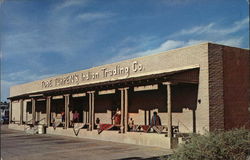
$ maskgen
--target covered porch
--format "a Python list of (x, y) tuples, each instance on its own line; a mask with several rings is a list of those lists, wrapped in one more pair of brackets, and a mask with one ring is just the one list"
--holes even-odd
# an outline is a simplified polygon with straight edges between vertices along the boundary
[[(41, 93), (25, 95), (21, 97), (16, 97), (20, 102), (20, 124), (43, 124), (47, 127), (46, 132), (50, 134), (54, 134), (96, 139), (146, 145), (159, 146), (168, 148), (172, 148), (172, 145), (179, 133), (189, 133), (196, 132), (196, 115), (197, 103), (201, 103), (198, 97), (199, 71), (199, 67), (193, 69), (189, 69), (141, 77), (102, 83), (48, 91)], [(109, 128), (98, 134), (99, 130), (98, 125), (109, 124), (114, 125), (113, 117), (118, 108), (121, 116), (120, 125)], [(152, 127), (151, 122), (153, 112), (157, 112), (161, 120), (161, 125), (163, 129), (160, 133), (155, 131)], [(73, 114), (76, 110), (79, 114), (79, 121), (76, 123), (83, 124), (74, 129)], [(134, 126), (140, 126), (136, 129), (131, 129), (130, 119)], [(148, 126), (149, 130), (145, 131), (142, 126)], [(100, 119), (99, 124), (95, 123), (97, 118)], [(62, 117), (63, 111), (65, 114), (64, 121)], [(58, 124), (55, 127), (55, 121)]]

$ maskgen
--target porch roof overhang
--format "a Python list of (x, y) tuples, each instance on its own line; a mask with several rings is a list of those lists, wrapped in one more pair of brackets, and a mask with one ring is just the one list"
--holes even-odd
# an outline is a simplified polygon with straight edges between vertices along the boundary
[(125, 87), (139, 86), (145, 84), (153, 84), (160, 83), (166, 81), (171, 81), (173, 85), (180, 83), (184, 83), (197, 84), (199, 83), (199, 66), (195, 66), (191, 68), (190, 67), (181, 69), (179, 70), (175, 70), (167, 72), (152, 74), (144, 76), (136, 77), (132, 77), (124, 79), (94, 83), (76, 86), (57, 89), (53, 89), (45, 91), (34, 92), (11, 97), (8, 97), (9, 100), (25, 99), (34, 98), (39, 98), (48, 96), (53, 95), (71, 94), (76, 93), (86, 92), (92, 90), (101, 90), (108, 89), (113, 88), (111, 89)]

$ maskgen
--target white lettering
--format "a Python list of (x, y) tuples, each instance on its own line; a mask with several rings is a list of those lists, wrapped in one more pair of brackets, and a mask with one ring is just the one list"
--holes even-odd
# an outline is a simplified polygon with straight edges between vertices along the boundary
[(42, 81), (42, 88), (48, 88), (53, 87), (53, 84), (56, 87), (63, 86), (67, 85), (78, 84), (81, 82), (91, 80), (95, 80), (100, 78), (100, 73), (103, 79), (104, 78), (120, 76), (124, 76), (129, 77), (131, 73), (129, 72), (136, 72), (143, 71), (144, 68), (142, 64), (141, 65), (138, 61), (134, 61), (131, 66), (123, 66), (117, 65), (113, 68), (110, 69), (106, 68), (101, 68), (101, 71), (99, 72), (89, 72), (77, 74), (77, 73), (53, 79), (44, 81)]

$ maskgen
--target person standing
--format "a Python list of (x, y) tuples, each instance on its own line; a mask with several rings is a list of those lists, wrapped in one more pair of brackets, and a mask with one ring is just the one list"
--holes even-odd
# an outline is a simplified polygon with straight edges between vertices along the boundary
[(65, 112), (61, 112), (62, 123), (63, 122), (65, 122)]
[(79, 121), (79, 113), (75, 110), (74, 114), (73, 115), (73, 121), (74, 123), (78, 123)]
[(98, 118), (96, 118), (96, 126), (98, 130), (100, 127), (100, 119)]
[(135, 129), (134, 124), (134, 120), (131, 118), (130, 117), (128, 124), (129, 129), (130, 131), (134, 131)]
[(115, 114), (112, 118), (112, 120), (113, 120), (115, 125), (120, 125), (121, 121), (121, 112), (118, 107), (117, 110)]
[(151, 126), (157, 126), (161, 125), (161, 120), (159, 116), (158, 117), (157, 112), (154, 112), (151, 120)]

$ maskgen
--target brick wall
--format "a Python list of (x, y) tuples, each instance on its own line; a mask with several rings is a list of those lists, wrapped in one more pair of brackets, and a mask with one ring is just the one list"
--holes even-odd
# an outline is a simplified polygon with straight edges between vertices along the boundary
[(223, 52), (223, 56), (224, 78), (224, 89), (225, 121), (225, 129), (229, 129), (237, 127), (245, 126), (250, 129), (250, 113), (248, 109), (250, 102), (250, 95), (249, 91), (250, 89), (250, 71), (249, 67), (250, 65), (249, 50), (245, 50), (236, 48), (228, 47), (224, 47)]
[(250, 71), (249, 67), (250, 65), (249, 50), (247, 50), (213, 44), (209, 44), (208, 49), (209, 79), (209, 130), (211, 131), (219, 129), (227, 129), (238, 128), (242, 126), (247, 126), (245, 127), (250, 128), (250, 114), (248, 109), (250, 102)]
[(224, 130), (224, 104), (223, 99), (224, 95), (223, 86), (223, 46), (221, 46), (213, 44), (209, 44), (208, 47), (208, 54), (209, 74), (209, 130), (211, 131), (220, 129)]

